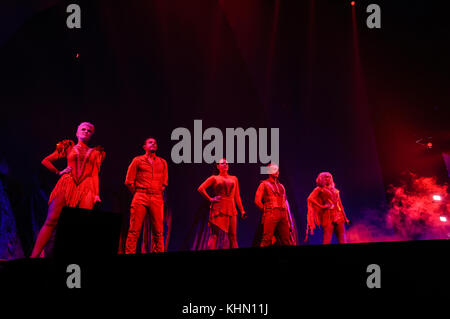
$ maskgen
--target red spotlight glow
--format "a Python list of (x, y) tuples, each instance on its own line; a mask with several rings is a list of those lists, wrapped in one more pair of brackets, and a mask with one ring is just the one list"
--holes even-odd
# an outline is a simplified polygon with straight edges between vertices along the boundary
[(441, 201), (442, 199), (440, 195), (433, 195), (433, 200), (436, 201)]
[(447, 218), (444, 216), (440, 216), (440, 221), (443, 222), (447, 222)]
[(431, 142), (428, 142), (427, 145), (427, 147), (431, 149), (433, 145)]
[(355, 1), (351, 1), (351, 5), (354, 6), (355, 6)]
[(77, 53), (75, 57), (78, 58), (79, 58), (79, 54)]

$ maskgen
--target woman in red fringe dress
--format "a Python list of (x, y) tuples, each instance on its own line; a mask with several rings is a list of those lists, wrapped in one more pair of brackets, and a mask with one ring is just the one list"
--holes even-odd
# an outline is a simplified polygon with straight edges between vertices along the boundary
[(345, 213), (340, 197), (340, 192), (335, 186), (333, 179), (332, 174), (328, 172), (321, 172), (316, 179), (317, 186), (309, 196), (307, 200), (308, 209), (307, 216), (307, 228), (305, 242), (308, 238), (308, 233), (314, 234), (314, 229), (318, 226), (323, 228), (323, 244), (330, 244), (332, 239), (333, 232), (335, 233), (339, 244), (342, 244), (346, 242), (345, 235), (345, 225), (350, 223), (350, 222)]
[[(198, 191), (211, 203), (210, 208), (210, 212), (208, 224), (207, 249), (228, 248), (238, 248), (237, 237), (237, 215), (236, 204), (241, 212), (241, 217), (245, 220), (246, 214), (242, 205), (239, 189), (239, 185), (237, 177), (228, 174), (228, 164), (226, 159), (221, 159), (217, 165), (219, 174), (211, 176), (199, 186)], [(206, 191), (207, 187), (213, 187), (214, 195), (212, 198)], [(222, 241), (228, 239), (228, 244), (223, 245)]]
[[(101, 165), (105, 155), (102, 147), (98, 146), (94, 148), (87, 147), (87, 144), (94, 132), (94, 125), (87, 122), (83, 122), (78, 127), (76, 135), (78, 141), (76, 145), (72, 140), (64, 140), (57, 144), (56, 149), (52, 154), (43, 159), (42, 164), (49, 170), (57, 175), (61, 176), (50, 196), (49, 201), (48, 215), (44, 224), (39, 233), (30, 258), (39, 257), (50, 238), (57, 224), (61, 211), (63, 207), (75, 207), (87, 209), (92, 209), (95, 203), (101, 201), (99, 195), (99, 179), (98, 177)], [(60, 172), (52, 163), (61, 158), (67, 158), (67, 167)]]

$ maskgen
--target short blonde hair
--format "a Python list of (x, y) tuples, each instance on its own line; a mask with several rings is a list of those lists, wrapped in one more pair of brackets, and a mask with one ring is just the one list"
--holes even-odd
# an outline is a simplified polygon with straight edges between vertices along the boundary
[(87, 125), (91, 127), (94, 133), (95, 131), (95, 127), (92, 123), (88, 122), (83, 122), (79, 124), (77, 128), (77, 130), (83, 125)]

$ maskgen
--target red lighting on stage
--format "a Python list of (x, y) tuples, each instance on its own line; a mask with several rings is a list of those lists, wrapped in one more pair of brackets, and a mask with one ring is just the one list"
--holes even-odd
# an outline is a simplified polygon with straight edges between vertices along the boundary
[(354, 6), (355, 6), (355, 1), (351, 1), (351, 5)]
[(436, 201), (441, 201), (442, 199), (440, 195), (433, 195), (433, 200)]
[(77, 53), (75, 57), (78, 58), (79, 58), (79, 53)]
[(440, 221), (443, 222), (447, 222), (447, 218), (444, 216), (440, 216)]
[(428, 141), (427, 146), (430, 150), (431, 149), (433, 145), (430, 141), (429, 143)]

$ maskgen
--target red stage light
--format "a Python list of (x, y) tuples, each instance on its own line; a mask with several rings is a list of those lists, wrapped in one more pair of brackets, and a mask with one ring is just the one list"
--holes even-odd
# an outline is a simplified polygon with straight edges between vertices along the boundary
[(351, 1), (351, 5), (354, 6), (355, 6), (355, 1)]
[(79, 54), (77, 52), (76, 57), (77, 58), (79, 58)]
[(440, 195), (433, 195), (433, 200), (436, 201), (441, 201), (442, 199)]
[(444, 216), (440, 216), (440, 221), (443, 222), (447, 222), (447, 218)]
[(432, 148), (433, 144), (430, 142), (428, 142), (427, 145), (428, 148)]

